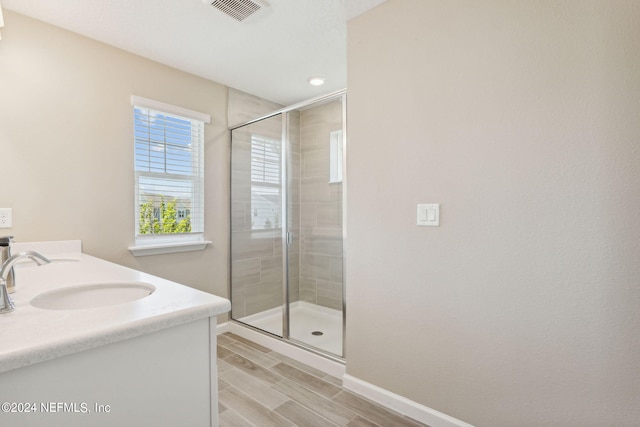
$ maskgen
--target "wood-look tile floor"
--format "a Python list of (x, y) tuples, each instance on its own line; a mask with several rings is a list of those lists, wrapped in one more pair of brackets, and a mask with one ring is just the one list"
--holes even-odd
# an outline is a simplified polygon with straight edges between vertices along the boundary
[(342, 388), (340, 380), (285, 356), (233, 334), (226, 333), (218, 336), (219, 410), (220, 427), (252, 426), (261, 427), (271, 426), (330, 427), (340, 426), (355, 427), (425, 427), (425, 425), (393, 412), (360, 397)]

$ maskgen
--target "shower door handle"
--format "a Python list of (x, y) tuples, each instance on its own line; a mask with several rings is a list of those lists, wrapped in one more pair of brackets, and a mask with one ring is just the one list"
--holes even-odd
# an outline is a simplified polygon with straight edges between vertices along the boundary
[(286, 235), (286, 243), (288, 246), (292, 244), (293, 238), (293, 233), (291, 232), (287, 232)]

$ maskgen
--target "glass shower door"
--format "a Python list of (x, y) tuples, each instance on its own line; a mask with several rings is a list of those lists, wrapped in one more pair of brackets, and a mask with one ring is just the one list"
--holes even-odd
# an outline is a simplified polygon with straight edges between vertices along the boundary
[(289, 112), (287, 120), (288, 150), (288, 229), (289, 337), (293, 340), (338, 356), (343, 356), (343, 323), (344, 319), (343, 284), (343, 168), (344, 96), (327, 102), (312, 105)]
[(283, 282), (283, 214), (282, 209), (284, 197), (283, 190), (283, 120), (282, 113), (232, 130), (231, 159), (231, 292), (232, 314), (234, 319), (281, 337), (283, 336)]

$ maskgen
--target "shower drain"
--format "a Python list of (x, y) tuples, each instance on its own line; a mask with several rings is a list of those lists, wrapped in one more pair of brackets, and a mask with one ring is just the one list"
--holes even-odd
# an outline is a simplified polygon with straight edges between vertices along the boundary
[(321, 331), (313, 331), (311, 334), (315, 336), (322, 336), (323, 334), (323, 332)]

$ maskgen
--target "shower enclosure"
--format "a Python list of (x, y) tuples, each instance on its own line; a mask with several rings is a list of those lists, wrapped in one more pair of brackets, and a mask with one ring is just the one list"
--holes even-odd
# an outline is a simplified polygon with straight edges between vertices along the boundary
[(231, 128), (231, 287), (232, 319), (320, 354), (340, 358), (344, 357), (344, 254), (345, 232), (344, 228), (345, 118), (346, 93), (342, 91), (293, 106)]

